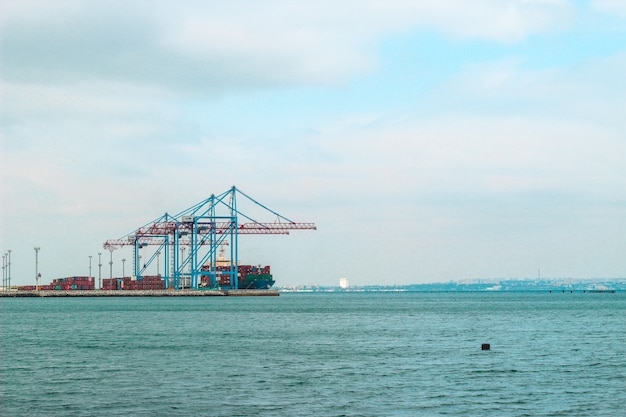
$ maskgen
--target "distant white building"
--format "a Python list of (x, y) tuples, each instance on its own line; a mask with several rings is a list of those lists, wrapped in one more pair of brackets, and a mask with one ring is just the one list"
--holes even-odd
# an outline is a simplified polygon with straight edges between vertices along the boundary
[(340, 288), (344, 289), (348, 289), (349, 287), (349, 283), (348, 278), (340, 278), (339, 284)]

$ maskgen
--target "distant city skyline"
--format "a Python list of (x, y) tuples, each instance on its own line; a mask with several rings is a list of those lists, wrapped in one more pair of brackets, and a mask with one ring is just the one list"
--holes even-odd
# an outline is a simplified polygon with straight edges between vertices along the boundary
[(234, 185), (290, 220), (317, 223), (317, 231), (280, 236), (247, 236), (240, 240), (239, 258), (244, 263), (270, 265), (277, 285), (335, 285), (345, 276), (351, 285), (400, 284), (498, 277), (524, 278), (570, 276), (576, 279), (626, 276), (626, 43), (626, 2), (594, 0), (373, 1), (296, 3), (284, 0), (240, 3), (191, 2), (25, 1), (4, 1), (0, 15), (0, 142), (0, 251), (11, 250), (11, 284), (34, 284), (38, 272), (43, 282), (70, 275), (117, 276), (130, 269), (131, 251), (104, 252), (103, 241), (122, 236), (166, 212), (175, 213)]
[(404, 291), (429, 292), (475, 292), (479, 291), (494, 292), (567, 292), (598, 293), (613, 293), (626, 291), (626, 278), (618, 279), (608, 279), (583, 279), (579, 280), (567, 279), (547, 279), (543, 280), (535, 279), (490, 279), (486, 280), (478, 279), (461, 282), (440, 282), (393, 285), (374, 285), (352, 286), (345, 287), (340, 284), (327, 286), (315, 285), (281, 286), (279, 290), (285, 292), (303, 292), (314, 291), (326, 292), (345, 291), (349, 292)]

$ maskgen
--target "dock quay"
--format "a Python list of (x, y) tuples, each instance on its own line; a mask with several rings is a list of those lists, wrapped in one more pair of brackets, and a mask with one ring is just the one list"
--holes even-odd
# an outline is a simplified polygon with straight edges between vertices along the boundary
[(126, 290), (54, 290), (10, 291), (0, 291), (0, 298), (42, 297), (187, 297), (210, 296), (279, 296), (278, 290), (256, 290), (252, 289), (246, 290), (239, 289), (235, 290), (201, 290), (185, 289), (183, 290), (134, 290), (130, 291)]

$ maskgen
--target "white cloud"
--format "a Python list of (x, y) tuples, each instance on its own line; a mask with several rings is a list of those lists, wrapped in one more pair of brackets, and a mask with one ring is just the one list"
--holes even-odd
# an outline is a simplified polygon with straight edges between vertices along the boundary
[(626, 185), (621, 178), (623, 161), (621, 156), (626, 154), (626, 144), (621, 141), (619, 133), (584, 123), (564, 123), (546, 120), (540, 117), (467, 116), (426, 120), (419, 120), (397, 127), (388, 126), (368, 134), (343, 132), (339, 135), (327, 137), (326, 150), (344, 157), (332, 170), (341, 167), (340, 172), (329, 172), (337, 179), (332, 188), (336, 195), (352, 195), (355, 199), (364, 198), (370, 190), (377, 190), (383, 195), (400, 196), (404, 192), (430, 199), (463, 194), (475, 198), (499, 199), (517, 195), (534, 195), (553, 192), (609, 198)]
[[(623, 205), (626, 200), (626, 142), (623, 137), (625, 122), (622, 109), (626, 107), (624, 87), (619, 84), (625, 57), (619, 55), (609, 58), (596, 59), (573, 68), (534, 71), (522, 69), (517, 61), (492, 64), (470, 69), (442, 91), (436, 90), (424, 100), (436, 113), (423, 116), (421, 108), (380, 116), (374, 125), (371, 117), (349, 117), (344, 121), (331, 126), (319, 127), (317, 134), (309, 139), (302, 149), (314, 147), (324, 159), (303, 158), (282, 163), (281, 175), (288, 179), (293, 190), (300, 184), (307, 184), (300, 198), (329, 199), (347, 207), (358, 202), (350, 215), (360, 218), (376, 218), (369, 209), (378, 211), (384, 220), (384, 211), (397, 213), (405, 204), (417, 211), (420, 206), (443, 207), (459, 211), (453, 215), (466, 220), (472, 208), (517, 207), (531, 212), (543, 228), (542, 217), (561, 209), (581, 213), (593, 206)], [(441, 224), (456, 224), (456, 220), (444, 217)], [(557, 225), (571, 220), (549, 217)], [(487, 220), (483, 214), (471, 212), (475, 219)], [(493, 72), (506, 74), (493, 83)], [(455, 104), (449, 104), (449, 96), (455, 96)]]
[(78, 82), (71, 86), (63, 85), (48, 85), (35, 82), (27, 83), (0, 83), (1, 88), (5, 102), (12, 104), (4, 107), (1, 115), (4, 125), (22, 121), (27, 115), (30, 121), (44, 119), (64, 120), (69, 119), (87, 121), (102, 120), (103, 116), (110, 122), (112, 118), (120, 117), (131, 113), (135, 116), (154, 112), (162, 107), (157, 102), (165, 98), (162, 92), (157, 89), (133, 85), (102, 81), (88, 83)]
[(597, 10), (604, 13), (615, 14), (621, 17), (626, 17), (626, 2), (619, 0), (592, 0), (591, 3), (592, 7)]
[(563, 25), (569, 10), (568, 2), (556, 0), (483, 0), (476, 2), (448, 0), (438, 2), (372, 1), (341, 3), (326, 1), (307, 4), (281, 1), (259, 3), (239, 2), (185, 2), (176, 4), (147, 2), (102, 2), (86, 7), (84, 2), (11, 2), (3, 18), (3, 53), (5, 57), (4, 75), (7, 79), (41, 83), (52, 82), (70, 83), (97, 78), (155, 85), (181, 91), (213, 93), (235, 89), (282, 85), (341, 82), (351, 75), (371, 69), (375, 64), (375, 49), (381, 35), (424, 27), (439, 31), (461, 39), (481, 38), (501, 42), (515, 42), (535, 33), (553, 30)]

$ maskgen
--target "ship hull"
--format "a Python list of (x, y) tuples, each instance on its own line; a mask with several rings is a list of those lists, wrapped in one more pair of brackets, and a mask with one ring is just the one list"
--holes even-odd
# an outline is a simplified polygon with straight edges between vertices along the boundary
[(248, 284), (247, 286), (241, 285), (244, 283), (240, 283), (238, 290), (239, 289), (256, 289), (260, 290), (265, 289), (269, 289), (273, 286), (275, 282), (274, 280), (260, 279), (259, 280), (255, 280), (252, 284)]
[(238, 289), (269, 289), (273, 286), (275, 282), (271, 274), (264, 273), (266, 274), (249, 274), (239, 281), (238, 285)]

